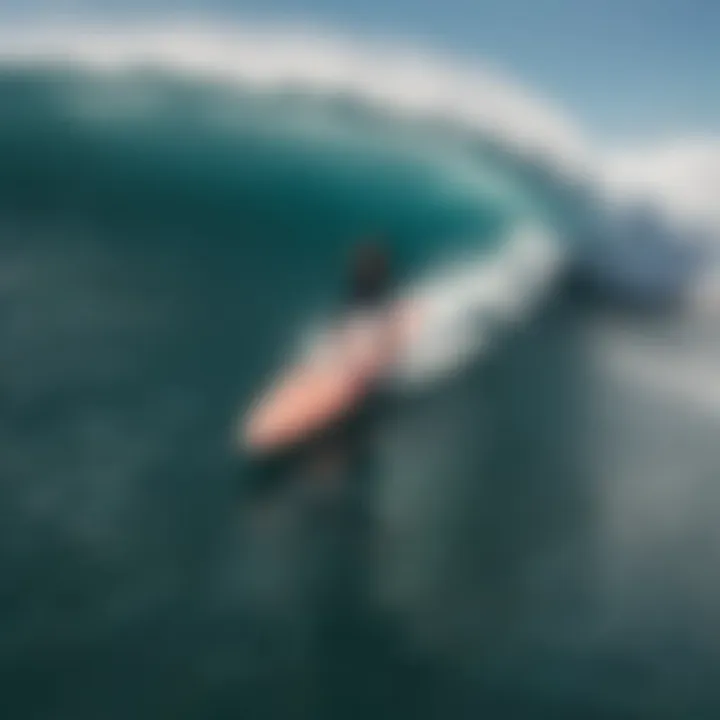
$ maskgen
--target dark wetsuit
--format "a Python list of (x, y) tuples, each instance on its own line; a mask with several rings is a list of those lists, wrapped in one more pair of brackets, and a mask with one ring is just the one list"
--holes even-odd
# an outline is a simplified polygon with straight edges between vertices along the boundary
[(378, 310), (387, 302), (389, 295), (389, 287), (384, 278), (371, 276), (364, 278), (358, 278), (351, 289), (347, 297), (347, 308), (351, 311), (374, 310)]

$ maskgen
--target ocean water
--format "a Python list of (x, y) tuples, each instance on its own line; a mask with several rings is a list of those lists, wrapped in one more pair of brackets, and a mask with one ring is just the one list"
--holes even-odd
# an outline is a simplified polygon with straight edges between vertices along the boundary
[[(603, 166), (567, 122), (508, 84), (416, 55), (384, 57), (338, 40), (316, 46), (284, 36), (104, 30), (20, 34), (0, 47), (0, 363), (0, 687), (4, 717), (61, 720), (148, 718), (715, 718), (720, 710), (718, 550), (720, 359), (709, 264), (707, 213), (678, 213), (665, 187), (641, 205), (627, 182), (609, 182)], [(398, 262), (402, 290), (426, 302), (431, 319), (420, 341), (400, 360), (386, 401), (339, 445), (329, 474), (302, 455), (261, 466), (237, 451), (232, 432), (260, 388), (295, 355), (337, 304), (349, 251), (358, 235), (383, 232)]]

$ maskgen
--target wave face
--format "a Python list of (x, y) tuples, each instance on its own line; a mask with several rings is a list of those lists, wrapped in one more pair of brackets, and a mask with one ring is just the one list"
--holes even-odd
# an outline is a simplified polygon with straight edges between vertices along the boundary
[[(101, 233), (123, 233), (143, 245), (179, 244), (178, 234), (194, 233), (212, 247), (220, 236), (233, 245), (236, 265), (245, 265), (247, 256), (276, 265), (292, 258), (293, 280), (249, 288), (248, 303), (269, 295), (282, 303), (285, 291), (326, 305), (352, 244), (359, 236), (381, 233), (390, 237), (408, 272), (473, 252), (476, 260), (465, 257), (464, 286), (482, 288), (482, 293), (459, 294), (460, 278), (448, 275), (443, 289), (434, 279), (429, 303), (480, 316), (487, 304), (496, 316), (504, 302), (510, 315), (519, 297), (511, 271), (490, 299), (487, 256), (500, 251), (508, 239), (531, 228), (538, 239), (528, 253), (538, 255), (539, 243), (548, 246), (544, 256), (558, 253), (569, 224), (560, 207), (542, 196), (545, 179), (525, 178), (505, 149), (494, 147), (488, 140), (417, 117), (400, 119), (355, 97), (319, 96), (306, 92), (194, 81), (154, 70), (127, 69), (119, 75), (74, 69), (30, 68), (21, 65), (5, 74), (0, 91), (7, 98), (1, 147), (5, 161), (0, 176), (4, 218), (54, 217), (53, 227), (67, 227), (69, 217), (81, 218)], [(454, 345), (468, 344), (466, 327), (448, 344), (447, 329), (452, 325), (444, 318), (442, 335), (426, 332), (413, 367), (425, 366), (425, 373), (448, 371)], [(445, 359), (430, 360), (433, 348), (443, 346)], [(480, 329), (464, 354), (480, 343)], [(517, 254), (517, 242), (509, 250)]]
[[(1, 606), (3, 693), (20, 717), (350, 717), (399, 711), (415, 718), (478, 715), (532, 717), (539, 707), (554, 716), (661, 717), (665, 707), (700, 716), (718, 705), (710, 675), (718, 624), (713, 580), (716, 490), (704, 478), (720, 467), (713, 438), (720, 420), (714, 396), (688, 377), (713, 378), (718, 367), (715, 322), (686, 303), (702, 295), (705, 310), (715, 308), (708, 239), (716, 230), (716, 204), (691, 161), (682, 188), (646, 168), (677, 166), (677, 154), (600, 156), (567, 120), (505, 79), (415, 51), (279, 30), (62, 29), (7, 32), (0, 43), (0, 294), (5, 321), (0, 332), (0, 385), (4, 399), (0, 462), (0, 570), (8, 582)], [(292, 481), (257, 507), (245, 489), (256, 470), (229, 457), (227, 437), (236, 415), (318, 320), (335, 310), (349, 251), (359, 235), (386, 235), (397, 257), (404, 292), (427, 305), (428, 326), (397, 369), (412, 389), (377, 420), (378, 443), (369, 472), (378, 490), (371, 499), (346, 501), (342, 523), (332, 525), (303, 510), (303, 462), (281, 469)], [(639, 317), (622, 313), (637, 300), (673, 313)], [(371, 558), (356, 552), (360, 531), (382, 550)], [(575, 289), (622, 309), (608, 316)], [(691, 694), (684, 683), (690, 666), (698, 680)], [(628, 666), (645, 674), (628, 684)], [(391, 628), (377, 613), (391, 610)]]

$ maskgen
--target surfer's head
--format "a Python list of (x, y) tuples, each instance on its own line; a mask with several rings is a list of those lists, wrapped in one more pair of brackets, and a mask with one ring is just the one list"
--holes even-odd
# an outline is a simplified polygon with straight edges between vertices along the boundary
[(350, 290), (353, 298), (359, 301), (372, 301), (380, 298), (388, 291), (391, 281), (391, 266), (389, 252), (382, 241), (382, 237), (372, 237), (364, 240), (357, 244), (352, 255), (350, 267)]

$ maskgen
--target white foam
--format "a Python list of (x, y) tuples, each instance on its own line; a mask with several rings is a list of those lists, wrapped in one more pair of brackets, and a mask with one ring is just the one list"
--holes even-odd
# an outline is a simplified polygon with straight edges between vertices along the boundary
[(0, 31), (0, 63), (22, 62), (81, 63), (115, 73), (151, 65), (189, 76), (217, 79), (271, 91), (290, 87), (314, 93), (351, 95), (393, 113), (441, 120), (491, 136), (528, 155), (539, 156), (573, 176), (592, 179), (614, 199), (622, 202), (653, 201), (660, 212), (685, 225), (710, 227), (720, 236), (720, 137), (679, 137), (659, 145), (608, 151), (594, 150), (572, 120), (494, 67), (478, 63), (466, 65), (394, 38), (357, 40), (329, 30), (305, 27), (174, 19), (162, 22), (145, 18), (140, 22), (91, 23), (76, 21), (43, 25), (8, 25)]
[(422, 318), (421, 329), (403, 354), (397, 368), (397, 379), (406, 386), (427, 382), (455, 371), (487, 349), (509, 325), (526, 320), (549, 290), (564, 263), (558, 239), (541, 228), (523, 226), (514, 229), (494, 254), (460, 258), (422, 278), (407, 290), (405, 299), (410, 301)]
[(720, 137), (706, 136), (688, 136), (652, 146), (641, 147), (611, 152), (607, 157), (604, 166), (604, 179), (611, 191), (628, 201), (653, 202), (658, 209), (666, 214), (681, 227), (700, 228), (720, 239)]
[(640, 203), (653, 209), (673, 233), (674, 241), (681, 244), (693, 244), (701, 252), (702, 260), (687, 286), (685, 293), (688, 311), (720, 319), (720, 136), (689, 136), (657, 144), (608, 152), (599, 174), (601, 187), (613, 204), (625, 207)]
[(574, 167), (587, 161), (588, 148), (580, 133), (569, 120), (498, 71), (480, 67), (464, 67), (444, 57), (390, 40), (355, 40), (325, 31), (257, 25), (222, 26), (196, 22), (151, 24), (145, 19), (142, 24), (117, 26), (80, 24), (6, 29), (0, 32), (0, 59), (5, 62), (85, 63), (110, 72), (146, 66), (164, 67), (183, 74), (229, 81), (266, 89), (297, 87), (325, 94), (349, 94), (381, 106), (383, 110), (443, 120), (501, 138), (523, 151)]

